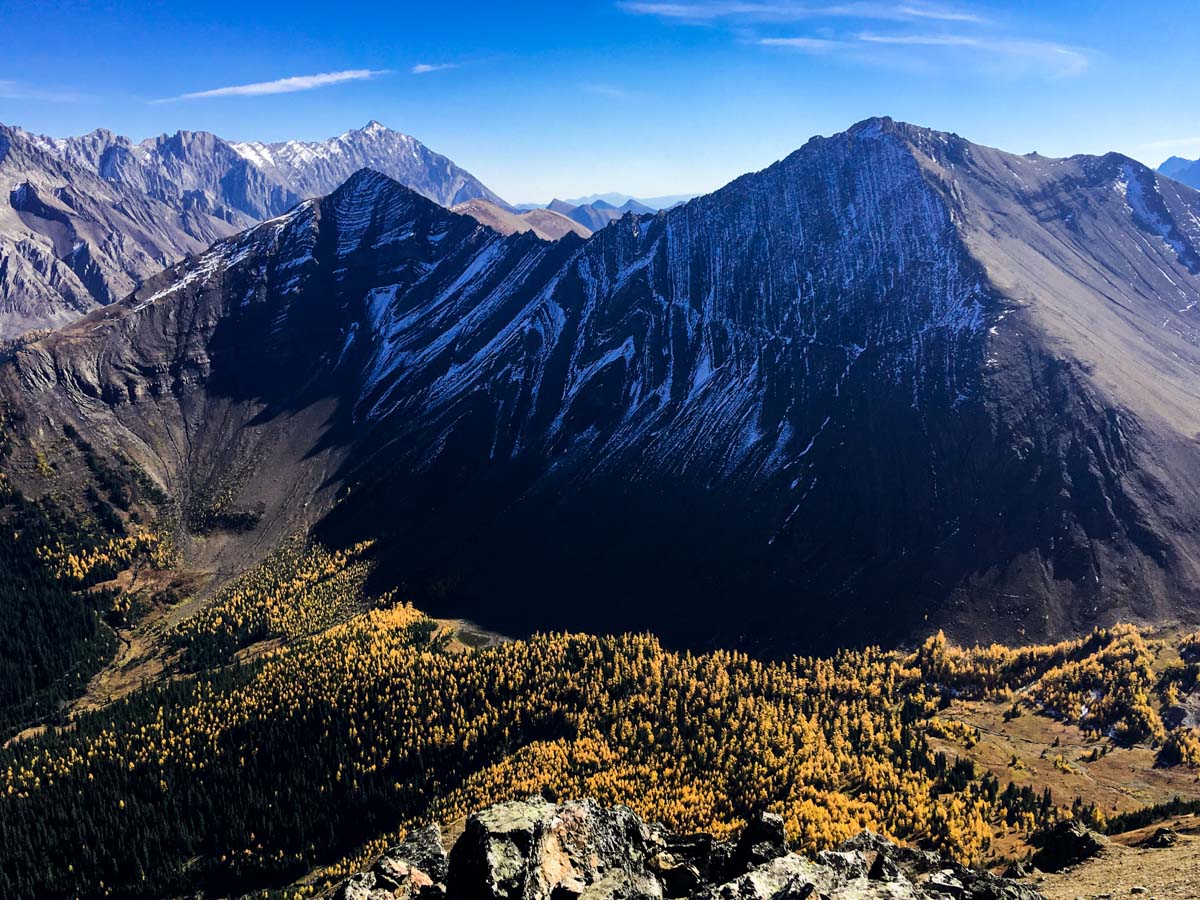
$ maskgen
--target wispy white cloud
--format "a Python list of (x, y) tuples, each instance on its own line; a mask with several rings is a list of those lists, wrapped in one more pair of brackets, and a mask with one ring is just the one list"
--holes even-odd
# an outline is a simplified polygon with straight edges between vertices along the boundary
[(1053, 76), (1070, 76), (1080, 74), (1088, 67), (1089, 60), (1086, 54), (1077, 48), (1051, 42), (961, 34), (884, 34), (864, 33), (857, 36), (858, 40), (870, 44), (906, 47), (945, 48), (966, 48), (990, 57), (993, 63), (998, 61), (1011, 67), (1014, 74), (1029, 68)]
[(424, 63), (420, 63), (413, 66), (410, 70), (411, 74), (418, 75), (426, 74), (444, 70), (453, 69), (458, 67), (457, 63), (428, 64)]
[(698, 2), (658, 2), (654, 0), (619, 0), (618, 7), (631, 14), (653, 16), (696, 24), (716, 22), (722, 20), (749, 22), (783, 22), (823, 18), (853, 18), (890, 21), (923, 20), (982, 23), (986, 21), (983, 17), (964, 9), (916, 3), (851, 2), (839, 4), (816, 4), (792, 2), (785, 0), (702, 0)]
[(1200, 147), (1200, 135), (1192, 137), (1174, 138), (1154, 141), (1142, 144), (1139, 149), (1156, 150), (1168, 150), (1195, 146)]
[(84, 95), (76, 92), (46, 90), (27, 86), (13, 80), (0, 79), (0, 99), (71, 103), (85, 99)]
[(632, 96), (628, 90), (605, 83), (593, 83), (580, 84), (580, 89), (586, 92), (600, 96), (614, 98), (626, 98)]
[(905, 18), (926, 19), (940, 21), (982, 24), (988, 22), (985, 18), (974, 13), (946, 8), (923, 6), (901, 6), (896, 9)]
[(829, 52), (848, 49), (855, 47), (854, 42), (825, 38), (798, 36), (794, 37), (762, 38), (757, 42), (762, 46), (779, 47), (816, 53)]
[[(1046, 77), (1062, 77), (1080, 74), (1089, 66), (1089, 52), (1076, 47), (1004, 33), (998, 25), (964, 5), (913, 0), (850, 0), (842, 3), (793, 0), (618, 0), (618, 7), (631, 14), (649, 16), (685, 24), (727, 28), (741, 40), (767, 47), (783, 48), (811, 54), (838, 54), (858, 64), (880, 65), (917, 71), (933, 71), (955, 53), (954, 63), (998, 76), (1035, 75)], [(809, 24), (813, 33), (793, 35), (779, 34), (781, 26)], [(837, 21), (858, 20), (848, 27), (837, 27)], [(904, 32), (905, 26), (930, 33)]]
[(763, 18), (796, 17), (796, 9), (786, 4), (745, 2), (672, 3), (668, 2), (641, 2), (637, 0), (623, 0), (616, 5), (626, 12), (637, 15), (646, 15), (692, 22), (702, 22), (726, 18), (743, 17)]
[(270, 81), (223, 87), (184, 94), (174, 97), (151, 101), (155, 103), (164, 103), (177, 101), (235, 96), (261, 96), (306, 91), (337, 84), (354, 81), (362, 81), (390, 74), (391, 70), (356, 69), (310, 75), (288, 77)]

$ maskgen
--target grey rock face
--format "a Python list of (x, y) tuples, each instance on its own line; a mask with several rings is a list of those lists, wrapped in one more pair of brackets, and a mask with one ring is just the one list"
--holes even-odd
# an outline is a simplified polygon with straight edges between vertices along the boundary
[(448, 859), (439, 827), (435, 824), (415, 830), (409, 834), (401, 844), (387, 851), (385, 857), (418, 869), (428, 874), (433, 881), (442, 883), (447, 877)]
[[(12, 337), (28, 329), (59, 326), (98, 305), (107, 304), (129, 293), (141, 278), (186, 255), (199, 252), (215, 241), (251, 224), (252, 219), (200, 204), (108, 180), (88, 164), (83, 149), (69, 151), (13, 128), (0, 126), (0, 339)], [(88, 136), (88, 148), (102, 136)]]
[[(492, 806), (471, 816), (450, 854), (445, 884), (424, 885), (415, 893), (411, 882), (393, 882), (380, 874), (401, 864), (391, 850), (369, 872), (351, 877), (337, 889), (338, 900), (373, 900), (381, 887), (389, 897), (445, 896), (451, 900), (655, 900), (662, 897), (702, 900), (858, 900), (863, 897), (914, 900), (952, 896), (978, 900), (1038, 900), (1040, 895), (1030, 888), (936, 858), (932, 873), (922, 863), (927, 857), (870, 834), (819, 856), (816, 862), (785, 852), (775, 838), (775, 819), (759, 817), (731, 842), (721, 844), (707, 835), (675, 835), (659, 825), (647, 825), (625, 807), (604, 808), (589, 800), (553, 804), (536, 797)], [(765, 859), (749, 858), (737, 848), (764, 847)]]
[(128, 294), (139, 281), (175, 261), (205, 249), (216, 240), (288, 211), (303, 199), (329, 193), (358, 169), (370, 165), (444, 206), (480, 197), (504, 206), (504, 202), (464, 170), (412, 138), (375, 123), (320, 143), (234, 144), (208, 133), (183, 131), (137, 143), (105, 130), (67, 139), (51, 139), (0, 125), (0, 181), (7, 195), (0, 195), (0, 340), (31, 329), (58, 326), (98, 305), (105, 305)]
[(447, 877), (447, 855), (442, 842), (440, 830), (435, 824), (412, 831), (402, 843), (388, 850), (378, 859), (370, 870), (353, 876), (339, 885), (333, 896), (338, 900), (432, 900), (446, 896), (442, 883)]

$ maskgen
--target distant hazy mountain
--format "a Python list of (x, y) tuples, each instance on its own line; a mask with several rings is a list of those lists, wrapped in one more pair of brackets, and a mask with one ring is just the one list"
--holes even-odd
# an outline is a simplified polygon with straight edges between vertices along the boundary
[(567, 217), (584, 226), (593, 232), (598, 230), (629, 213), (636, 215), (652, 214), (656, 211), (629, 198), (620, 206), (616, 206), (604, 200), (598, 200), (582, 205), (555, 199), (545, 208), (551, 211)]
[(583, 237), (589, 237), (592, 230), (565, 216), (548, 209), (538, 208), (522, 211), (509, 211), (488, 200), (476, 199), (453, 206), (452, 211), (471, 216), (481, 223), (505, 235), (529, 231), (546, 240), (558, 240), (566, 234), (573, 233)]
[(697, 194), (689, 194), (667, 195), (647, 198), (611, 192), (602, 194), (594, 194), (584, 197), (565, 200), (570, 204), (578, 206), (593, 204), (600, 201), (619, 208), (632, 201), (653, 211), (674, 206), (680, 203), (694, 198)]
[(1158, 171), (1166, 176), (1196, 189), (1200, 189), (1200, 160), (1189, 160), (1176, 156), (1172, 156), (1158, 167)]
[[(639, 205), (653, 211), (669, 208), (699, 196), (695, 194), (686, 194), (668, 195), (653, 197), (636, 197), (620, 193), (610, 192), (601, 194), (592, 194), (585, 197), (555, 201), (573, 206), (585, 206), (601, 201), (609, 205), (619, 207), (623, 206), (632, 200)], [(527, 210), (541, 208), (547, 208), (550, 204), (528, 203), (516, 204), (518, 210)]]
[(60, 325), (83, 312), (127, 294), (142, 279), (177, 260), (204, 249), (214, 241), (288, 211), (304, 198), (328, 193), (355, 171), (370, 166), (445, 207), (479, 197), (507, 210), (505, 203), (469, 173), (414, 139), (374, 122), (321, 143), (231, 143), (209, 133), (185, 131), (137, 142), (102, 129), (79, 137), (55, 139), (0, 125), (0, 175), (5, 191), (0, 194), (0, 340), (33, 329)]

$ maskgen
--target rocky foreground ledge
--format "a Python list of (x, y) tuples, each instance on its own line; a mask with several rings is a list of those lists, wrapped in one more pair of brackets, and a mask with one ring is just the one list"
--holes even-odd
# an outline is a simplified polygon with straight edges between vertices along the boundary
[(415, 831), (401, 844), (387, 851), (370, 870), (343, 881), (332, 895), (338, 900), (647, 900), (686, 898), (693, 900), (812, 900), (956, 898), (971, 900), (1041, 900), (1041, 894), (1026, 885), (960, 866), (936, 853), (898, 846), (869, 831), (812, 860), (790, 853), (780, 816), (759, 813), (731, 841), (718, 841), (708, 834), (675, 835), (658, 824), (648, 824), (626, 807), (604, 808), (590, 799), (556, 804), (537, 797), (495, 805), (473, 815), (448, 855), (436, 825)]

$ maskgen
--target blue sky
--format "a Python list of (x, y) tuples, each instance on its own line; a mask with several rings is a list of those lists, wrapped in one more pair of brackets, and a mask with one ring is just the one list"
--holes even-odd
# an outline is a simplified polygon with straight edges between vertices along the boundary
[(322, 139), (375, 119), (413, 135), (467, 168), (511, 202), (616, 190), (641, 195), (707, 191), (782, 157), (816, 134), (831, 134), (871, 115), (889, 115), (1015, 151), (1062, 155), (1119, 150), (1154, 165), (1170, 154), (1200, 157), (1200, 108), (1195, 101), (1200, 15), (1195, 0), (996, 3), (984, 2), (734, 0), (372, 3), (256, 0), (242, 4), (1, 0), (0, 121), (58, 136), (104, 127), (138, 138), (179, 129), (209, 130), (234, 140)]

